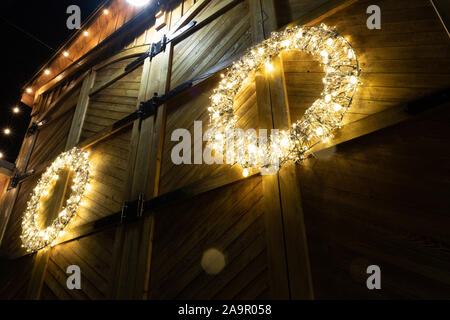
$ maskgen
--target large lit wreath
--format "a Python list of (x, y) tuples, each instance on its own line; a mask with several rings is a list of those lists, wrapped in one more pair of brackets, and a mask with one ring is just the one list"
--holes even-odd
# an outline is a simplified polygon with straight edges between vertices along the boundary
[[(38, 182), (27, 204), (27, 209), (24, 216), (22, 224), (23, 230), (21, 237), (24, 246), (28, 252), (33, 252), (52, 244), (52, 243), (63, 231), (67, 225), (75, 215), (79, 207), (81, 201), (88, 187), (90, 166), (87, 152), (73, 147), (72, 150), (62, 153), (47, 169)], [(42, 198), (48, 196), (53, 186), (59, 178), (60, 171), (66, 169), (70, 170), (74, 172), (72, 187), (72, 192), (65, 206), (50, 226), (42, 230), (38, 225), (38, 220)]]
[[(345, 113), (351, 104), (359, 83), (358, 78), (360, 74), (359, 64), (352, 46), (335, 30), (330, 30), (325, 24), (318, 27), (295, 27), (279, 32), (274, 32), (270, 38), (252, 48), (238, 61), (232, 65), (211, 97), (211, 105), (208, 109), (210, 113), (210, 135), (208, 139), (210, 148), (217, 151), (233, 160), (231, 164), (239, 164), (244, 168), (243, 173), (245, 177), (251, 169), (277, 168), (287, 161), (300, 162), (314, 145), (331, 137), (334, 129), (340, 126)], [(307, 52), (319, 60), (324, 67), (326, 74), (323, 80), (325, 88), (321, 95), (305, 113), (302, 119), (293, 124), (290, 130), (280, 131), (278, 136), (271, 136), (264, 140), (246, 135), (235, 135), (238, 118), (233, 112), (234, 99), (245, 81), (257, 71), (264, 68), (266, 73), (274, 70), (270, 60), (287, 50), (294, 50)], [(239, 151), (227, 150), (226, 146), (230, 143), (230, 138)]]

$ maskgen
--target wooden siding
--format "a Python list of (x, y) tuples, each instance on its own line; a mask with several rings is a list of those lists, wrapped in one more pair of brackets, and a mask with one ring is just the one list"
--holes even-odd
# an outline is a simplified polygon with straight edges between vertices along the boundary
[[(262, 203), (262, 192), (261, 177), (255, 177), (243, 182), (208, 193), (186, 202), (168, 206), (156, 213), (153, 257), (151, 271), (150, 299), (262, 299), (267, 297), (269, 287), (266, 245)], [(220, 253), (224, 255), (225, 262), (224, 269), (217, 275), (207, 274), (208, 267), (202, 268), (202, 257), (210, 249), (218, 250), (218, 257), (213, 256), (213, 263), (220, 263)]]
[(22, 223), (23, 215), (26, 209), (27, 202), (37, 183), (39, 176), (34, 176), (20, 184), (19, 188), (18, 200), (15, 205), (9, 220), (3, 240), (1, 244), (0, 251), (2, 255), (8, 258), (13, 258), (25, 253), (25, 252), (22, 248), (22, 243), (20, 237), (22, 233)]
[[(270, 187), (259, 175), (238, 181), (241, 169), (227, 165), (173, 165), (171, 152), (176, 143), (169, 138), (176, 128), (188, 129), (194, 138), (194, 121), (203, 121), (203, 133), (207, 130), (209, 97), (220, 79), (217, 75), (176, 98), (158, 110), (158, 114), (89, 147), (94, 170), (92, 189), (69, 228), (77, 228), (118, 211), (126, 197), (147, 190), (146, 199), (195, 184), (199, 190), (210, 190), (213, 178), (236, 183), (155, 210), (151, 216), (137, 223), (83, 237), (10, 263), (18, 266), (17, 271), (6, 274), (11, 278), (23, 280), (12, 286), (0, 273), (0, 284), (11, 288), (10, 298), (24, 298), (31, 265), (47, 271), (41, 275), (44, 282), (40, 297), (44, 299), (100, 299), (127, 296), (142, 297), (142, 291), (128, 292), (145, 285), (144, 295), (152, 299), (265, 299), (292, 295), (291, 288), (300, 285), (285, 274), (287, 265), (300, 257), (287, 248), (287, 241), (292, 247), (296, 229), (275, 226), (277, 220), (304, 211), (316, 298), (449, 298), (448, 252), (449, 239), (446, 232), (448, 199), (443, 190), (448, 190), (448, 180), (438, 173), (448, 171), (448, 154), (442, 138), (448, 113), (396, 126), (318, 153), (315, 157), (294, 168), (303, 194), (287, 194), (291, 185), (275, 176)], [(407, 102), (449, 86), (450, 43), (428, 0), (370, 1), (361, 0), (322, 21), (337, 28), (354, 46), (361, 63), (363, 84), (344, 123), (349, 124), (390, 108), (400, 108)], [(152, 42), (159, 41), (162, 32), (170, 31), (197, 1), (188, 0), (170, 4), (167, 30), (156, 32), (152, 26), (130, 38), (119, 52), (114, 51), (92, 70), (95, 75), (93, 88), (106, 87), (91, 93), (81, 138), (86, 139), (135, 110), (140, 99), (152, 97), (154, 87), (163, 90), (167, 74), (172, 88), (219, 62), (244, 51), (252, 42), (252, 15), (262, 16), (262, 12), (251, 12), (251, 1), (243, 1), (210, 22), (160, 56), (129, 74), (119, 75), (128, 64)], [(298, 120), (322, 91), (322, 67), (306, 54), (290, 52), (282, 55), (291, 119)], [(28, 169), (51, 160), (64, 149), (73, 111), (51, 121), (40, 133)], [(20, 185), (19, 194), (1, 248), (2, 254), (15, 258), (24, 254), (20, 246), (21, 223), (26, 202), (39, 177), (34, 175)], [(258, 128), (263, 120), (258, 113), (257, 84), (251, 81), (237, 96), (235, 107), (241, 129)], [(276, 1), (279, 25), (308, 14), (325, 1)], [(219, 275), (207, 275), (200, 262), (208, 249), (215, 249), (224, 255), (225, 267)], [(382, 269), (383, 292), (369, 292), (365, 286), (365, 267), (378, 263)], [(70, 85), (67, 83), (39, 97), (34, 111), (44, 114)], [(370, 3), (382, 6), (382, 31), (367, 30), (365, 10)], [(65, 269), (72, 263), (82, 268), (82, 290), (78, 292), (67, 290)], [(211, 0), (192, 18), (201, 22), (225, 3), (221, 0)], [(299, 205), (286, 208), (285, 199), (289, 197)], [(151, 252), (148, 272), (144, 253)], [(279, 281), (279, 290), (274, 289), (273, 281)], [(137, 155), (142, 150), (152, 155)]]
[[(41, 295), (41, 300), (102, 300), (107, 298), (108, 291), (110, 284), (110, 272), (112, 261), (112, 251), (114, 240), (114, 233), (110, 230), (57, 246), (51, 249), (50, 255)], [(81, 290), (68, 290), (66, 282), (68, 276), (66, 272), (69, 265), (76, 265), (80, 267), (82, 275), (81, 286)]]
[[(32, 153), (28, 167), (29, 170), (36, 168), (37, 165), (48, 163), (55, 159), (61, 152), (65, 151), (66, 143), (73, 117), (75, 109), (76, 100), (75, 100), (72, 108), (62, 116), (57, 119), (51, 121), (48, 126), (39, 131), (35, 146)], [(79, 90), (74, 93), (74, 98), (78, 98)]]
[(73, 81), (67, 81), (60, 84), (53, 89), (39, 96), (33, 108), (32, 115), (35, 116), (39, 116), (49, 111), (52, 105), (58, 98), (69, 90), (70, 90), (73, 83)]
[(93, 172), (90, 183), (91, 189), (87, 194), (83, 200), (84, 204), (70, 225), (70, 228), (74, 228), (120, 211), (124, 200), (128, 165), (130, 150), (131, 130), (127, 129), (95, 145), (87, 151), (90, 153), (90, 162), (93, 168)]
[[(92, 49), (106, 39), (113, 33), (119, 29), (139, 13), (141, 9), (130, 5), (126, 0), (118, 0), (112, 1), (108, 9), (111, 12), (107, 15), (104, 15), (101, 10), (98, 15), (86, 29), (80, 31), (69, 46), (58, 51), (59, 55), (55, 56), (53, 61), (47, 66), (55, 77), (71, 65), (86, 54)], [(40, 75), (32, 85), (32, 87), (37, 88), (47, 85), (49, 81), (49, 77), (45, 75)], [(69, 58), (62, 55), (63, 51), (67, 51), (69, 54)], [(83, 35), (84, 30), (89, 32), (89, 36), (87, 37)]]
[[(301, 184), (307, 234), (309, 239), (314, 286), (317, 299), (403, 298), (422, 299), (448, 299), (450, 295), (450, 236), (448, 231), (450, 199), (450, 181), (445, 173), (450, 172), (450, 157), (446, 143), (449, 136), (447, 128), (450, 120), (449, 103), (445, 107), (427, 116), (423, 114), (416, 119), (323, 151), (297, 167), (299, 180)], [(367, 277), (366, 268), (372, 264), (380, 266), (382, 275), (382, 290), (367, 290), (366, 283)]]
[[(195, 89), (180, 96), (167, 106), (167, 113), (166, 137), (163, 152), (160, 185), (160, 193), (162, 194), (182, 187), (194, 182), (202, 179), (207, 176), (217, 175), (231, 170), (238, 171), (241, 169), (227, 165), (209, 165), (205, 164), (189, 165), (175, 165), (172, 160), (171, 155), (173, 147), (180, 142), (171, 141), (171, 136), (173, 131), (179, 128), (188, 129), (192, 137), (192, 163), (194, 163), (194, 153), (199, 151), (194, 149), (194, 121), (202, 121), (203, 135), (208, 128), (209, 115), (207, 108), (212, 91), (218, 85), (219, 76), (204, 83)], [(235, 108), (236, 114), (240, 116), (238, 124), (242, 129), (258, 128), (258, 115), (257, 111), (255, 85), (251, 83), (240, 91), (236, 98)], [(202, 142), (202, 148), (205, 148), (206, 143)]]
[[(139, 68), (119, 79), (109, 86), (90, 97), (83, 128), (81, 136), (81, 140), (85, 139), (97, 133), (103, 129), (113, 124), (117, 121), (125, 117), (136, 110), (138, 102), (137, 100), (142, 74), (142, 67)], [(109, 65), (100, 70), (96, 74), (94, 87), (109, 80), (112, 76), (125, 69), (125, 67), (136, 58), (129, 58)]]
[(4, 259), (0, 259), (0, 300), (22, 300), (26, 299), (27, 286), (30, 280), (34, 261), (34, 256), (26, 256), (13, 261)]
[[(201, 74), (210, 67), (218, 63), (246, 50), (251, 44), (250, 24), (248, 3), (244, 2), (239, 4), (175, 46), (174, 49), (172, 70), (171, 75), (171, 88), (174, 88), (184, 82), (191, 79), (197, 75)], [(220, 3), (220, 1), (212, 1), (192, 20), (201, 21), (212, 14)]]
[[(358, 90), (351, 108), (344, 118), (343, 124), (350, 123), (390, 108), (402, 108), (407, 101), (412, 101), (450, 86), (450, 40), (429, 1), (417, 0), (409, 0), (385, 1), (360, 1), (321, 21), (330, 26), (335, 26), (340, 33), (350, 41), (360, 62), (362, 86)], [(284, 60), (290, 108), (292, 121), (297, 121), (319, 96), (323, 88), (322, 79), (324, 75), (322, 67), (307, 54), (296, 52), (289, 52), (283, 56)], [(366, 25), (367, 16), (365, 13), (367, 6), (373, 4), (382, 7), (382, 30), (369, 30)]]

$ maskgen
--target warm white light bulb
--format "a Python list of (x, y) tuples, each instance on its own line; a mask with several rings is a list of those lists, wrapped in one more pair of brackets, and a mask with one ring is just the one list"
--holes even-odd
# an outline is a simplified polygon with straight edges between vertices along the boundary
[(244, 177), (248, 177), (249, 173), (247, 168), (246, 167), (243, 171), (243, 175)]
[(48, 69), (47, 68), (44, 72), (45, 75), (50, 75), (51, 73), (52, 72)]
[(320, 136), (323, 134), (323, 129), (320, 127), (316, 129), (316, 134)]
[(343, 108), (342, 107), (340, 104), (335, 104), (333, 107), (334, 111), (338, 112), (339, 111)]
[(84, 33), (83, 33), (85, 37), (89, 36), (89, 32), (88, 31), (84, 31)]
[(30, 88), (28, 88), (27, 87), (26, 92), (30, 94), (31, 93), (34, 91)]
[(64, 51), (63, 54), (64, 57), (68, 57), (69, 55), (70, 54), (66, 51)]
[(265, 64), (266, 71), (268, 72), (272, 72), (274, 69), (274, 67), (268, 60)]
[(10, 135), (11, 134), (11, 130), (9, 128), (5, 128), (7, 129), (4, 129), (4, 134), (6, 135)]
[(1, 151), (0, 153), (0, 158), (1, 160), (4, 156), (4, 155)]
[(20, 113), (20, 108), (19, 107), (15, 107), (12, 109), (13, 113), (17, 114)]
[(149, 3), (150, 0), (127, 0), (127, 2), (134, 6), (138, 7), (143, 6)]

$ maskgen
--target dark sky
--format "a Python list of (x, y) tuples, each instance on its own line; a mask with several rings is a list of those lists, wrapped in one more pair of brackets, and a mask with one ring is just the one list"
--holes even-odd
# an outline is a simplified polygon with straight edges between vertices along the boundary
[[(29, 115), (31, 110), (23, 107), (19, 115), (12, 114), (12, 109), (20, 99), (22, 87), (34, 74), (55, 52), (47, 46), (56, 50), (67, 40), (74, 31), (66, 29), (66, 21), (69, 16), (65, 13), (69, 5), (80, 5), (83, 23), (89, 16), (104, 0), (47, 0), (41, 1), (21, 0), (3, 0), (0, 15), (0, 33), (2, 41), (2, 64), (0, 102), (0, 151), (4, 156), (3, 160), (14, 162), (17, 156), (27, 127), (30, 121)], [(8, 127), (13, 132), (8, 137), (4, 133), (4, 129)], [(33, 37), (38, 39), (46, 44), (45, 46)], [(32, 38), (25, 33), (32, 34)]]

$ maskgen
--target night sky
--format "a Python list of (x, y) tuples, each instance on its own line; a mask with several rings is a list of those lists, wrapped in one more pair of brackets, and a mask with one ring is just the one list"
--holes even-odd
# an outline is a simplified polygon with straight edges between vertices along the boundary
[[(0, 16), (3, 61), (2, 72), (2, 81), (0, 99), (0, 152), (4, 155), (3, 159), (14, 163), (17, 156), (30, 120), (31, 109), (22, 107), (19, 114), (13, 114), (12, 109), (20, 101), (21, 89), (31, 78), (65, 42), (75, 30), (67, 30), (66, 21), (69, 16), (66, 12), (68, 5), (79, 5), (82, 12), (82, 24), (89, 16), (104, 0), (57, 0), (31, 1), (3, 0)], [(4, 134), (4, 128), (10, 128), (11, 132), (9, 136)]]

